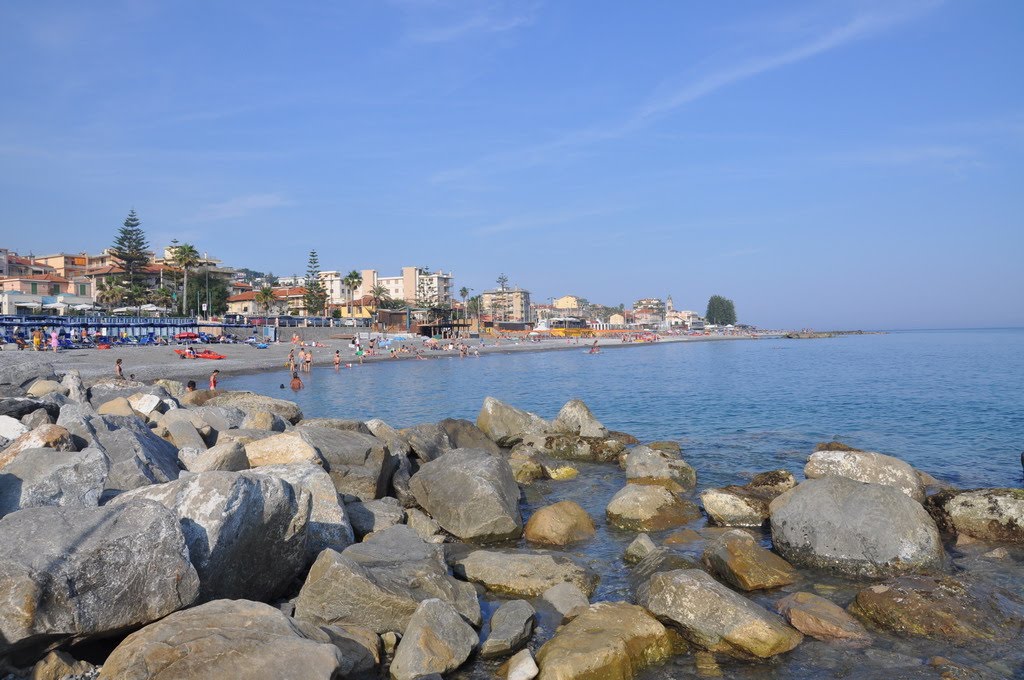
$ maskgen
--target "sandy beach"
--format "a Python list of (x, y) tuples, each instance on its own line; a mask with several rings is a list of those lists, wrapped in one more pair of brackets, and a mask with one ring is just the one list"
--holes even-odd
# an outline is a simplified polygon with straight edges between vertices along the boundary
[[(31, 363), (39, 366), (41, 374), (48, 368), (59, 374), (70, 369), (77, 369), (86, 380), (112, 375), (115, 359), (122, 359), (126, 378), (133, 373), (138, 380), (147, 381), (163, 378), (183, 380), (193, 379), (204, 385), (210, 372), (216, 368), (225, 376), (283, 368), (289, 352), (296, 346), (283, 341), (266, 349), (256, 349), (244, 344), (195, 345), (197, 350), (208, 348), (227, 357), (223, 360), (181, 359), (173, 350), (184, 346), (163, 346), (125, 347), (102, 350), (91, 349), (63, 350), (56, 354), (50, 351), (17, 350), (13, 344), (4, 345), (0, 355), (0, 367), (19, 363)], [(580, 339), (579, 344), (567, 342), (563, 339), (547, 339), (536, 342), (486, 339), (470, 340), (469, 344), (483, 355), (538, 351), (581, 350), (593, 345), (594, 339)], [(751, 339), (751, 336), (668, 336), (655, 343), (624, 343), (617, 339), (606, 338), (597, 341), (602, 350), (649, 347), (656, 344)], [(312, 347), (314, 367), (332, 366), (334, 351), (340, 350), (343, 363), (358, 364), (358, 359), (348, 340), (326, 340), (323, 347)], [(385, 362), (417, 360), (417, 355), (411, 352), (402, 354), (396, 360), (385, 351), (374, 356), (363, 356), (364, 365)], [(452, 350), (431, 350), (423, 348), (421, 355), (426, 359), (457, 356), (459, 352)], [(407, 340), (403, 344), (412, 350), (423, 347), (420, 340)]]

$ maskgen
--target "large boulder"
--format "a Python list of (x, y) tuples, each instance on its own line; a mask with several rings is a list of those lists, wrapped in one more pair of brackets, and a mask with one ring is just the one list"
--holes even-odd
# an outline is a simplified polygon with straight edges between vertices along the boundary
[(189, 556), (200, 578), (200, 599), (205, 601), (222, 598), (266, 600), (281, 595), (292, 580), (298, 576), (307, 563), (306, 542), (311, 509), (310, 493), (301, 493), (280, 478), (249, 473), (221, 472), (206, 472), (187, 476), (173, 482), (146, 487), (122, 494), (109, 503), (113, 506), (122, 506), (143, 499), (157, 502), (175, 513), (179, 520), (189, 549)]
[(783, 559), (758, 544), (750, 534), (742, 530), (733, 530), (723, 534), (710, 542), (703, 553), (703, 561), (712, 571), (729, 584), (744, 591), (749, 591), (775, 588), (794, 583), (798, 577), (797, 571)]
[(664, 622), (675, 626), (687, 640), (702, 648), (743, 658), (766, 658), (792, 650), (802, 641), (803, 636), (777, 616), (719, 583), (706, 573), (699, 570), (677, 570), (656, 574), (638, 590), (637, 602)]
[(55, 424), (44, 424), (21, 435), (3, 450), (0, 454), (0, 469), (4, 468), (22, 452), (31, 449), (47, 448), (57, 451), (75, 451), (76, 447), (67, 429)]
[(472, 422), (467, 420), (450, 418), (441, 421), (438, 425), (447, 436), (451, 448), (468, 448), (484, 450), (493, 455), (501, 455), (501, 448)]
[(88, 448), (80, 452), (61, 452), (50, 449), (29, 449), (21, 452), (0, 474), (0, 516), (25, 508), (47, 506), (70, 506), (97, 507), (109, 469), (109, 463), (105, 455), (97, 449)]
[(158, 386), (150, 388), (144, 383), (137, 381), (121, 379), (113, 377), (99, 379), (88, 388), (88, 399), (94, 408), (118, 398), (126, 398), (136, 393), (147, 391), (151, 389), (166, 394), (164, 390)]
[(915, 575), (900, 577), (862, 589), (848, 608), (851, 613), (877, 627), (901, 635), (936, 638), (962, 643), (972, 641), (992, 641), (1018, 638), (1024, 630), (1024, 603), (1018, 595), (999, 589), (985, 591), (980, 585), (960, 581), (948, 576), (926, 576)]
[(641, 445), (633, 448), (625, 458), (625, 468), (627, 481), (632, 484), (651, 484), (663, 486), (672, 492), (681, 493), (696, 486), (696, 470), (676, 454)]
[(797, 592), (786, 596), (776, 602), (775, 608), (792, 626), (804, 634), (820, 640), (829, 641), (839, 640), (858, 645), (866, 645), (871, 643), (871, 637), (862, 624), (843, 609), (829, 600), (809, 592)]
[(629, 680), (646, 667), (661, 662), (673, 653), (672, 639), (666, 627), (641, 607), (623, 602), (605, 602), (592, 605), (558, 631), (536, 654), (542, 678), (565, 680), (586, 680), (600, 678), (613, 678), (617, 680)]
[(369, 501), (359, 501), (346, 504), (346, 510), (349, 515), (355, 537), (361, 540), (366, 535), (383, 530), (402, 523), (405, 518), (405, 510), (397, 499), (390, 497), (385, 497), (380, 499)]
[(984, 540), (1024, 543), (1024, 490), (1011, 488), (990, 488), (965, 491), (946, 490), (928, 497), (926, 507), (942, 529), (955, 534), (962, 534)]
[[(194, 473), (212, 471), (241, 471), (250, 469), (248, 458), (246, 454), (245, 447), (240, 441), (235, 440), (213, 446), (205, 450), (183, 449), (179, 451), (179, 460), (183, 463), (187, 470)], [(265, 466), (273, 468), (277, 466)]]
[(454, 670), (465, 662), (479, 641), (475, 631), (450, 604), (442, 600), (433, 598), (422, 601), (413, 614), (398, 646), (390, 668), (390, 675), (395, 680), (414, 680), (434, 673), (441, 674)]
[(216, 600), (185, 611), (177, 612), (130, 635), (119, 644), (104, 662), (99, 678), (114, 680), (169, 680), (173, 678), (298, 678), (313, 680), (332, 680), (340, 677), (345, 661), (342, 651), (324, 635), (311, 637), (311, 632), (270, 605), (244, 600)]
[(364, 424), (369, 433), (383, 441), (392, 453), (398, 455), (411, 455), (411, 450), (407, 442), (397, 430), (381, 419), (372, 419), (364, 422)]
[(562, 501), (539, 509), (529, 518), (524, 533), (526, 540), (532, 543), (560, 546), (587, 540), (595, 535), (595, 527), (593, 521), (583, 508), (573, 501)]
[(7, 415), (0, 415), (0, 440), (4, 440), (13, 441), (25, 434), (31, 429), (21, 422), (20, 420)]
[(484, 585), (487, 589), (497, 594), (515, 597), (537, 597), (553, 586), (566, 582), (574, 584), (589, 597), (594, 591), (599, 581), (598, 575), (572, 556), (554, 551), (537, 551), (523, 550), (503, 551), (476, 550), (453, 560), (453, 572), (461, 578)]
[(424, 464), (411, 479), (410, 488), (417, 502), (446, 530), (464, 541), (483, 542), (503, 541), (521, 536), (523, 526), (519, 505), (520, 491), (510, 466), (503, 458), (493, 456), (484, 451), (471, 449), (456, 449), (433, 461)]
[(481, 658), (493, 658), (510, 655), (524, 646), (532, 634), (536, 610), (525, 600), (517, 599), (504, 602), (496, 610), (490, 620), (490, 632), (488, 637), (483, 643), (480, 650)]
[(626, 448), (619, 440), (609, 437), (585, 437), (578, 435), (565, 433), (525, 434), (516, 446), (516, 451), (541, 453), (553, 457), (568, 460), (605, 463), (618, 461)]
[(805, 478), (814, 479), (830, 476), (845, 477), (857, 481), (894, 487), (918, 502), (923, 502), (926, 493), (920, 477), (915, 469), (907, 463), (897, 458), (878, 453), (852, 450), (820, 450), (811, 455), (804, 469)]
[(772, 539), (775, 549), (793, 565), (830, 570), (849, 575), (874, 577), (941, 568), (944, 558), (943, 546), (935, 523), (921, 505), (895, 487), (858, 482), (845, 477), (830, 476), (805, 482), (775, 499), (770, 505)]
[(48, 404), (41, 400), (29, 398), (17, 397), (8, 397), (6, 398), (0, 398), (0, 416), (5, 415), (16, 419), (20, 419), (42, 407), (47, 409), (52, 417), (56, 417), (59, 413), (60, 407), (56, 405)]
[(293, 424), (297, 423), (302, 420), (303, 415), (301, 410), (295, 402), (273, 398), (251, 392), (237, 391), (222, 392), (218, 391), (215, 396), (205, 401), (203, 405), (210, 406), (225, 406), (237, 408), (245, 412), (260, 410), (269, 411), (278, 415)]
[(66, 640), (76, 640), (107, 635), (147, 624), (195, 602), (200, 582), (192, 564), (179, 523), (173, 514), (156, 503), (138, 502), (114, 507), (43, 507), (24, 509), (0, 519), (0, 601), (8, 604), (0, 610), (0, 656), (20, 649), (54, 645)]
[(70, 370), (64, 374), (61, 380), (61, 385), (65, 390), (70, 401), (78, 403), (86, 402), (88, 398), (88, 392), (83, 383), (79, 370)]
[(176, 479), (180, 471), (177, 449), (170, 443), (154, 434), (142, 420), (136, 417), (99, 416), (86, 405), (70, 404), (61, 408), (57, 424), (67, 429), (75, 442), (81, 442), (83, 446), (93, 446), (103, 451), (111, 462), (105, 490), (112, 494), (157, 483), (163, 483)]
[(499, 446), (510, 447), (518, 443), (528, 434), (541, 434), (551, 429), (550, 423), (537, 415), (517, 408), (500, 401), (492, 397), (486, 397), (477, 418), (476, 425), (482, 431)]
[(576, 398), (566, 403), (561, 409), (552, 424), (552, 429), (557, 432), (596, 438), (605, 438), (609, 437), (609, 432), (593, 414), (584, 402)]
[(451, 603), (461, 615), (477, 626), (481, 620), (481, 613), (475, 590), (471, 585), (454, 579), (448, 572), (440, 546), (426, 543), (410, 528), (400, 524), (375, 534), (365, 541), (351, 546), (340, 552), (325, 549), (314, 563), (296, 600), (295, 616), (318, 625), (351, 624), (366, 627), (378, 633), (404, 631), (419, 603), (427, 599), (436, 598)]
[(66, 395), (67, 394), (60, 382), (53, 380), (41, 379), (32, 383), (26, 391), (26, 396), (34, 398), (40, 398), (54, 392), (60, 392)]
[(620, 528), (633, 531), (654, 531), (676, 527), (695, 520), (701, 517), (700, 511), (693, 503), (678, 496), (662, 486), (639, 484), (628, 484), (615, 494), (606, 507), (607, 518), (614, 525)]
[(780, 494), (761, 488), (731, 485), (724, 487), (707, 489), (701, 492), (700, 497), (703, 506), (710, 520), (716, 525), (735, 527), (759, 527), (766, 523), (769, 518), (769, 503)]
[(309, 493), (311, 500), (311, 511), (306, 529), (307, 539), (307, 562), (311, 565), (322, 551), (329, 548), (338, 551), (343, 550), (355, 541), (352, 523), (347, 515), (345, 505), (340, 502), (330, 476), (320, 467), (312, 464), (294, 464), (288, 465), (265, 466), (251, 470), (251, 474), (281, 479), (290, 484), (297, 493)]
[(329, 472), (338, 492), (353, 495), (367, 501), (385, 496), (398, 461), (381, 441), (374, 436), (351, 430), (342, 430), (326, 427), (302, 427), (246, 444), (246, 451), (251, 467), (266, 465), (297, 463), (313, 463), (321, 465)]
[(635, 595), (644, 584), (655, 574), (683, 569), (696, 569), (701, 567), (694, 560), (669, 548), (657, 547), (644, 556), (631, 570), (628, 579), (631, 591)]
[(404, 439), (409, 450), (422, 462), (432, 461), (440, 457), (455, 447), (451, 441), (446, 431), (439, 424), (431, 423), (426, 423), (403, 429), (399, 431), (400, 436)]

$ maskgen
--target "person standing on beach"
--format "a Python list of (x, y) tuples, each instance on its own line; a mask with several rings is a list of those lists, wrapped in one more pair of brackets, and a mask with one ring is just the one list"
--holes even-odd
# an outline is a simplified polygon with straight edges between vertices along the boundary
[(219, 369), (214, 369), (209, 378), (209, 389), (212, 391), (217, 390)]
[(339, 371), (341, 363), (340, 350), (336, 350), (333, 360), (334, 369)]
[(42, 342), (42, 335), (41, 330), (38, 328), (33, 331), (32, 336), (32, 342), (34, 351), (40, 351)]
[(305, 350), (305, 358), (304, 362), (305, 372), (311, 373), (311, 369), (313, 357), (312, 350)]
[(59, 342), (58, 333), (55, 327), (54, 329), (51, 330), (50, 339), (50, 344), (53, 352), (56, 353), (58, 352)]
[(122, 358), (117, 358), (115, 364), (115, 374), (118, 379), (124, 379), (122, 362)]

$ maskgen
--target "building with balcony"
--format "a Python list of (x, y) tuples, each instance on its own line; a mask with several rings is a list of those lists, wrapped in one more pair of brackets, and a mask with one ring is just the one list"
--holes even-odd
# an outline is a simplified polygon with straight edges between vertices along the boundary
[(517, 287), (515, 288), (498, 289), (482, 292), (480, 305), (481, 313), (490, 317), (492, 321), (499, 322), (529, 323), (533, 320), (531, 315), (530, 292)]
[(403, 267), (399, 276), (383, 277), (375, 270), (361, 270), (362, 282), (356, 291), (356, 298), (370, 295), (370, 291), (376, 286), (381, 285), (392, 300), (401, 300), (412, 306), (450, 306), (452, 302), (454, 276), (452, 272), (445, 273), (440, 270), (433, 272), (421, 267)]

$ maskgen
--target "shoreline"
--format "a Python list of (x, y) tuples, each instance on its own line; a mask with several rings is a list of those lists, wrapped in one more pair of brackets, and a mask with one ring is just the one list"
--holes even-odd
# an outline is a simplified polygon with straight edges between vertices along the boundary
[[(115, 359), (123, 359), (125, 378), (133, 374), (138, 381), (150, 381), (163, 378), (181, 380), (193, 379), (202, 384), (213, 369), (219, 369), (223, 377), (254, 374), (283, 369), (289, 351), (295, 347), (290, 343), (280, 343), (261, 350), (242, 344), (196, 345), (197, 349), (207, 348), (227, 356), (224, 360), (182, 359), (172, 351), (178, 346), (156, 346), (115, 348), (108, 350), (87, 349), (63, 350), (56, 354), (50, 351), (17, 350), (14, 345), (5, 345), (0, 353), (0, 368), (29, 363), (39, 369), (39, 374), (49, 370), (59, 375), (69, 370), (78, 370), (84, 380), (94, 380), (112, 375)], [(479, 350), (480, 356), (529, 352), (585, 350), (593, 344), (593, 340), (581, 339), (580, 344), (566, 343), (560, 339), (548, 339), (537, 342), (510, 341), (506, 344), (493, 344), (484, 338), (484, 347), (475, 339), (470, 346)], [(623, 343), (618, 339), (597, 339), (601, 350), (673, 344), (761, 339), (750, 335), (729, 336), (668, 336), (654, 342)], [(331, 367), (335, 350), (340, 350), (343, 364), (359, 365), (358, 360), (346, 339), (324, 341), (324, 347), (312, 347), (315, 368)], [(417, 360), (417, 354), (401, 354), (396, 361), (386, 353), (363, 357), (363, 366), (376, 363)], [(458, 357), (456, 350), (423, 350), (423, 360)], [(420, 340), (400, 343), (411, 348), (423, 346)]]

